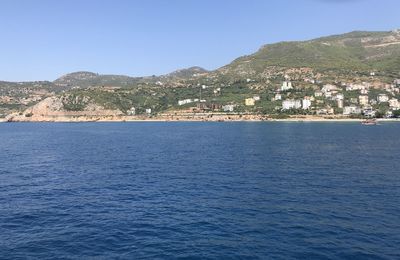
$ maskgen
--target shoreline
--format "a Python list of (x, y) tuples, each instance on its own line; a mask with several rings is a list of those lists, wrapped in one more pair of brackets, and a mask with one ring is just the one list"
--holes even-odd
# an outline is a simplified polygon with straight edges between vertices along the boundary
[[(187, 118), (177, 117), (173, 118), (157, 117), (148, 118), (144, 117), (111, 117), (107, 118), (81, 117), (68, 118), (64, 117), (45, 117), (20, 120), (8, 120), (5, 118), (0, 118), (0, 123), (20, 123), (24, 122), (39, 123), (67, 123), (112, 122), (160, 122), (302, 122), (306, 123), (311, 122), (343, 123), (347, 122), (352, 123), (357, 122), (361, 122), (366, 119), (348, 118), (335, 118), (313, 117), (296, 117), (281, 119), (276, 119), (264, 117), (256, 117), (252, 116), (250, 117), (224, 119), (226, 118)], [(400, 122), (400, 118), (382, 118), (380, 119), (375, 119), (379, 122)]]

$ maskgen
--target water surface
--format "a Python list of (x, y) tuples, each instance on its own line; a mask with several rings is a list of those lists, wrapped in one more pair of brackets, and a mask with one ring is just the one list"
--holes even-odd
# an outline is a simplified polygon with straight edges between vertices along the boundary
[(228, 123), (170, 122), (166, 123), (28, 123), (0, 124), (0, 258), (11, 259), (25, 258), (108, 259), (173, 259), (177, 258), (196, 259), (320, 259), (400, 259), (400, 124), (388, 123), (378, 126), (368, 127), (353, 123)]

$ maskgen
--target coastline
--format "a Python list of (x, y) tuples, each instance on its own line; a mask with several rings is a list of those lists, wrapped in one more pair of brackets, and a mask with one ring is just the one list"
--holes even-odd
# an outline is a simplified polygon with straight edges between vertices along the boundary
[[(266, 116), (246, 115), (245, 116), (231, 115), (229, 117), (212, 114), (206, 117), (202, 116), (157, 116), (153, 117), (137, 116), (108, 116), (104, 117), (88, 116), (76, 116), (72, 117), (64, 116), (44, 116), (37, 118), (11, 118), (11, 120), (6, 118), (0, 118), (0, 123), (34, 122), (40, 123), (41, 122), (67, 123), (102, 122), (329, 122), (336, 122), (340, 123), (347, 122), (361, 122), (365, 119), (351, 118), (331, 118), (315, 116), (293, 117), (280, 119), (270, 118)], [(376, 120), (379, 122), (400, 122), (400, 118), (382, 118)]]

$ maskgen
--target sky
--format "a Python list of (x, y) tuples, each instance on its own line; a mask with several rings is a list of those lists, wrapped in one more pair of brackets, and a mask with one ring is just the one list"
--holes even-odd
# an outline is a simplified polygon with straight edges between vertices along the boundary
[(302, 40), (357, 30), (384, 31), (400, 28), (400, 0), (395, 0), (0, 0), (0, 80), (13, 81), (54, 80), (64, 74), (76, 71), (90, 71), (102, 74), (121, 74), (133, 76), (144, 76), (165, 74), (175, 70), (195, 66), (200, 66), (210, 70), (218, 68), (229, 63), (240, 56), (250, 54), (258, 50), (262, 45), (281, 41)]

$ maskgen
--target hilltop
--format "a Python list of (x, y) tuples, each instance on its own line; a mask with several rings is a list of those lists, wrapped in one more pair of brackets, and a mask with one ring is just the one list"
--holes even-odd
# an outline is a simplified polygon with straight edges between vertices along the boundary
[(123, 75), (101, 75), (97, 73), (82, 71), (80, 72), (76, 72), (65, 75), (55, 80), (53, 83), (58, 86), (82, 87), (83, 88), (93, 86), (127, 86), (132, 85), (137, 83), (141, 78), (130, 77)]
[(165, 77), (180, 78), (184, 78), (189, 79), (195, 77), (200, 76), (209, 72), (206, 69), (196, 66), (185, 69), (177, 70), (164, 76)]
[(398, 73), (400, 69), (400, 30), (395, 30), (388, 32), (366, 32), (358, 31), (344, 34), (325, 37), (307, 41), (281, 42), (262, 46), (256, 53), (246, 56), (241, 57), (230, 64), (220, 69), (221, 72), (230, 74), (245, 73), (250, 74), (261, 73), (270, 67), (279, 67), (296, 68), (307, 67), (319, 70), (339, 70), (364, 71), (379, 70), (389, 73), (391, 72)]

